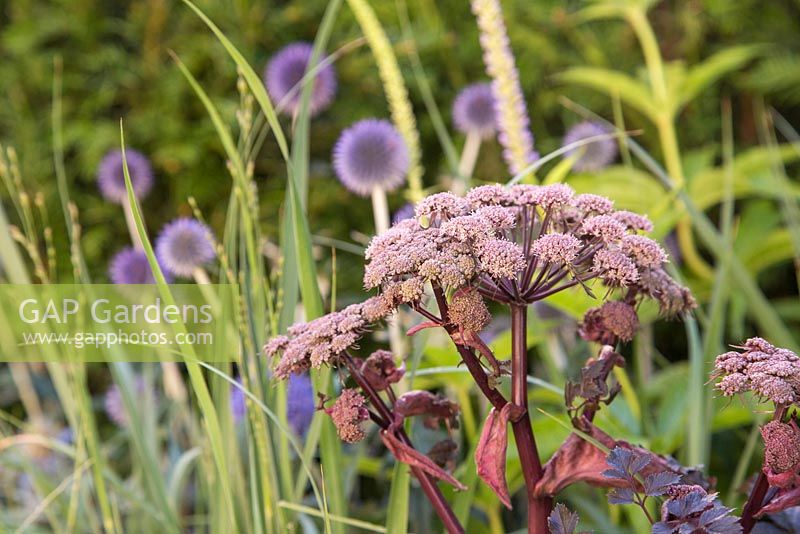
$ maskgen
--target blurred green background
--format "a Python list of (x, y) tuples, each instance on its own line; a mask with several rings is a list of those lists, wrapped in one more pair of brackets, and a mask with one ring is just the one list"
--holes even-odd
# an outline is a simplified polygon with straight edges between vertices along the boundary
[[(61, 68), (66, 170), (72, 200), (80, 207), (84, 253), (95, 281), (105, 281), (108, 259), (130, 240), (120, 207), (102, 200), (94, 182), (98, 163), (119, 141), (119, 119), (124, 119), (127, 143), (151, 157), (157, 185), (142, 206), (151, 234), (177, 215), (191, 215), (190, 195), (217, 233), (224, 227), (231, 183), (221, 143), (205, 110), (167, 52), (173, 50), (196, 77), (232, 126), (239, 103), (236, 69), (222, 47), (198, 18), (178, 0), (101, 1), (83, 0), (5, 0), (0, 5), (0, 145), (15, 147), (27, 190), (43, 192), (51, 214), (60, 213), (54, 170), (51, 120), (54, 73)], [(789, 179), (787, 189), (773, 184), (775, 167), (759, 124), (771, 109), (797, 130), (800, 126), (800, 0), (679, 0), (654, 3), (648, 14), (670, 74), (738, 45), (759, 45), (752, 59), (723, 75), (689, 102), (676, 119), (682, 162), (692, 198), (718, 223), (722, 157), (722, 102), (731, 101), (734, 146), (738, 168), (735, 251), (791, 331), (797, 332), (800, 318), (794, 248), (778, 201), (787, 190), (797, 198), (798, 139), (790, 126), (776, 137), (785, 145), (778, 165)], [(613, 69), (647, 80), (640, 44), (630, 26), (617, 19), (584, 21), (578, 13), (595, 1), (503, 0), (502, 5), (529, 110), (537, 150), (544, 155), (560, 147), (565, 130), (582, 119), (565, 104), (565, 97), (613, 121), (613, 102), (606, 92), (563, 81), (558, 75), (577, 66)], [(486, 80), (475, 21), (466, 0), (406, 0), (414, 38), (405, 33), (395, 0), (370, 1), (394, 46), (411, 97), (421, 138), (426, 187), (437, 190), (449, 168), (412, 68), (411, 53), (416, 46), (435, 100), (449, 127), (452, 99), (467, 84)], [(356, 43), (335, 64), (340, 87), (333, 106), (312, 120), (309, 213), (311, 234), (362, 244), (374, 231), (369, 200), (354, 197), (337, 182), (330, 164), (332, 147), (343, 128), (362, 118), (390, 116), (374, 59), (350, 10), (345, 6), (337, 16), (328, 52)], [(686, 437), (687, 400), (688, 352), (685, 324), (677, 321), (660, 321), (645, 328), (630, 353), (646, 353), (656, 369), (632, 369), (646, 415), (635, 422), (621, 400), (612, 406), (606, 424), (618, 424), (619, 437), (647, 437), (656, 452), (681, 454)], [(297, 40), (313, 41), (327, 2), (320, 0), (288, 1), (208, 0), (196, 2), (259, 71), (281, 47)], [(697, 314), (712, 352), (700, 356), (709, 363), (718, 340), (737, 342), (756, 332), (748, 298), (734, 290), (726, 299), (722, 331), (707, 332), (708, 304), (713, 282), (685, 269), (682, 274), (704, 306)], [(739, 404), (716, 414), (704, 432), (716, 432), (709, 464), (727, 490), (754, 416)], [(286, 166), (269, 134), (255, 163), (264, 237), (276, 244), (286, 181)], [(569, 177), (576, 188), (641, 200), (648, 207), (667, 194), (637, 161), (602, 173)], [(363, 257), (340, 252), (336, 258), (338, 303), (362, 298)], [(635, 138), (656, 160), (663, 161), (659, 136), (651, 121), (623, 102), (625, 129), (641, 131)], [(509, 177), (496, 142), (484, 143), (474, 177), (478, 181), (506, 181)], [(585, 344), (571, 344), (566, 369), (552, 369), (537, 360), (536, 374), (556, 383), (573, 374), (587, 356)], [(543, 436), (542, 453), (552, 453), (565, 435), (564, 429), (536, 414)], [(419, 381), (423, 387), (455, 388), (469, 400), (472, 384), (461, 376)], [(53, 215), (61, 274), (71, 275), (64, 225)], [(425, 351), (425, 366), (452, 365), (452, 349), (431, 346)], [(562, 408), (559, 396), (538, 389), (536, 399), (555, 411)], [(379, 501), (368, 499), (359, 516), (383, 520)], [(361, 472), (380, 478), (381, 472), (360, 449)], [(329, 248), (317, 247), (323, 277), (332, 270)], [(101, 370), (89, 379), (94, 393), (108, 382)], [(656, 229), (663, 238), (675, 221), (667, 215)], [(2, 404), (22, 417), (18, 401), (6, 395)], [(388, 199), (393, 210), (406, 203), (399, 192)], [(743, 465), (752, 473), (758, 462), (743, 454)], [(701, 258), (720, 265), (708, 250), (699, 245)], [(458, 149), (464, 137), (453, 135)], [(496, 341), (505, 348), (508, 335)]]
[[(192, 194), (214, 227), (221, 228), (230, 184), (221, 147), (200, 103), (166, 52), (176, 51), (231, 122), (238, 102), (235, 68), (198, 18), (176, 1), (11, 0), (0, 7), (0, 143), (16, 147), (25, 179), (56, 203), (51, 130), (52, 90), (55, 60), (63, 62), (63, 96), (67, 175), (84, 224), (86, 254), (96, 275), (104, 275), (105, 263), (127, 234), (117, 207), (104, 202), (94, 186), (96, 167), (105, 152), (118, 144), (118, 121), (124, 119), (129, 144), (151, 157), (157, 177), (156, 191), (143, 204), (152, 231), (177, 214), (190, 214), (186, 198)], [(658, 3), (650, 13), (664, 58), (695, 63), (733, 44), (768, 44), (759, 58), (699, 96), (679, 117), (679, 138), (684, 150), (710, 149), (717, 158), (720, 135), (720, 95), (733, 99), (736, 143), (747, 147), (757, 143), (753, 99), (764, 98), (794, 124), (800, 123), (800, 2), (793, 0), (756, 1), (684, 0)], [(639, 75), (643, 59), (631, 27), (614, 20), (583, 24), (571, 14), (585, 3), (581, 1), (503, 1), (508, 27), (529, 109), (538, 152), (544, 154), (557, 148), (567, 127), (579, 119), (558, 101), (564, 95), (610, 119), (610, 98), (593, 90), (559, 83), (555, 75), (574, 65), (607, 67)], [(370, 201), (353, 198), (336, 181), (330, 166), (331, 148), (341, 130), (359, 118), (389, 116), (370, 48), (360, 45), (335, 63), (340, 85), (334, 106), (314, 120), (311, 147), (312, 188), (310, 218), (313, 233), (349, 239), (350, 229), (371, 233)], [(458, 90), (469, 83), (485, 79), (476, 26), (467, 1), (409, 0), (408, 6), (416, 42), (437, 103), (449, 124), (450, 106)], [(198, 2), (258, 70), (263, 68), (271, 54), (294, 40), (312, 41), (326, 3), (321, 0), (287, 2), (223, 0)], [(413, 76), (394, 1), (373, 1), (376, 12), (394, 43), (410, 91), (420, 129), (427, 186), (433, 186), (446, 163)], [(270, 136), (257, 161), (257, 179), (264, 210), (266, 234), (275, 237), (285, 169)], [(497, 181), (507, 177), (496, 142), (484, 145), (475, 175), (478, 180)], [(349, 9), (340, 12), (331, 41), (332, 51), (361, 35)], [(626, 127), (645, 129), (639, 141), (658, 155), (657, 134), (635, 111), (626, 108)], [(389, 200), (395, 209), (404, 202), (397, 194)], [(359, 276), (340, 277), (348, 285)], [(354, 209), (341, 210), (343, 202)]]

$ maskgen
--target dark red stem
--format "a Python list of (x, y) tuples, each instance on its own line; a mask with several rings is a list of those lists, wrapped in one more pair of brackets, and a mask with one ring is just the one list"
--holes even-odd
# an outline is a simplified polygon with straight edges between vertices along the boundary
[[(489, 384), (488, 378), (480, 362), (471, 349), (454, 341), (455, 346), (466, 366), (484, 395), (492, 404), (499, 411), (507, 402), (500, 392), (498, 391)], [(451, 338), (457, 333), (457, 329), (452, 325), (448, 325), (448, 306), (443, 292), (440, 287), (434, 285), (433, 290), (440, 312), (442, 319), (442, 326), (451, 337)]]
[(512, 427), (524, 476), (527, 493), (528, 507), (528, 533), (544, 533), (548, 532), (547, 520), (552, 508), (552, 498), (535, 498), (535, 487), (542, 476), (543, 470), (528, 413), (527, 374), (527, 308), (523, 305), (511, 305), (512, 333), (512, 403), (521, 410), (522, 416), (512, 423)]
[[(448, 533), (453, 534), (463, 534), (464, 530), (458, 519), (436, 483), (428, 474), (416, 467), (410, 467), (411, 471), (418, 480), (423, 491), (441, 520)], [(388, 429), (388, 425), (394, 420), (393, 414), (378, 392), (361, 374), (359, 369), (349, 354), (344, 353), (343, 357), (352, 377), (369, 398), (374, 407), (379, 411), (383, 419), (388, 422), (387, 426), (382, 425), (380, 421), (376, 421), (384, 430)], [(395, 431), (399, 439), (409, 446), (414, 447), (402, 426)]]
[[(757, 521), (755, 516), (764, 504), (764, 499), (769, 488), (769, 483), (766, 476), (761, 469), (742, 512), (741, 523), (743, 534), (748, 534), (752, 529)], [(781, 405), (776, 407), (773, 420), (782, 420), (786, 413), (787, 409), (785, 405)]]

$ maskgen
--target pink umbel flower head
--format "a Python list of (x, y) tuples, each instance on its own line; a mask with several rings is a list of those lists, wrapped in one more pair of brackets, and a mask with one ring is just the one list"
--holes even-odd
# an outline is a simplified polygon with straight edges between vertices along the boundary
[(286, 336), (278, 336), (268, 341), (264, 348), (264, 352), (267, 356), (280, 357), (274, 371), (274, 376), (279, 379), (287, 379), (292, 373), (296, 374), (304, 372), (311, 368), (317, 369), (324, 365), (333, 365), (337, 363), (341, 354), (356, 344), (371, 325), (391, 313), (395, 307), (383, 296), (371, 298), (364, 302), (351, 305), (338, 312), (325, 315), (306, 323), (299, 323), (289, 328)]
[[(439, 193), (422, 200), (416, 207), (417, 220), (405, 220), (372, 241), (366, 252), (365, 287), (380, 288), (387, 293), (396, 293), (398, 285), (414, 279), (414, 301), (420, 295), (419, 282), (435, 284), (448, 290), (475, 287), (484, 297), (501, 302), (534, 302), (561, 290), (578, 285), (589, 291), (591, 281), (597, 279), (610, 288), (623, 288), (628, 291), (631, 305), (639, 298), (655, 298), (664, 312), (672, 314), (690, 310), (695, 304), (688, 291), (669, 277), (662, 267), (667, 255), (656, 242), (638, 233), (649, 223), (645, 217), (613, 211), (613, 203), (604, 197), (589, 194), (577, 195), (568, 185), (556, 184), (541, 186), (522, 184), (508, 188), (498, 184), (486, 184), (468, 191), (463, 199), (451, 193)], [(406, 296), (400, 302), (413, 302)]]
[(796, 403), (800, 398), (800, 358), (793, 352), (787, 349), (777, 348), (760, 338), (750, 338), (741, 348), (743, 352), (731, 351), (718, 355), (715, 361), (715, 369), (711, 377), (722, 379), (715, 385), (726, 397), (751, 391), (760, 397), (770, 400), (777, 405), (786, 405)]

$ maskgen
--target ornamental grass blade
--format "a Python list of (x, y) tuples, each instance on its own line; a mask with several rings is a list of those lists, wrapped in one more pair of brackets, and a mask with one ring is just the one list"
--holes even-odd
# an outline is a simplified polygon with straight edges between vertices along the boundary
[(512, 406), (509, 402), (500, 410), (493, 408), (487, 416), (475, 454), (475, 460), (478, 475), (493, 491), (508, 509), (512, 509), (511, 501), (506, 479), (506, 456), (508, 439), (507, 430), (510, 411)]
[(405, 463), (414, 468), (418, 468), (437, 479), (447, 482), (456, 488), (463, 491), (467, 488), (446, 471), (440, 467), (425, 455), (399, 440), (393, 433), (384, 430), (380, 432), (380, 436), (384, 444), (387, 448), (395, 457), (399, 461)]

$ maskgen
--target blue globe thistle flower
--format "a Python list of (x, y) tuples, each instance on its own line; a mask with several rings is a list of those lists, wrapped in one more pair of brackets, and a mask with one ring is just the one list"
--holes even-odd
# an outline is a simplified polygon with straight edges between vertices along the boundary
[(307, 431), (310, 425), (316, 409), (314, 401), (314, 395), (311, 380), (307, 373), (300, 374), (292, 374), (289, 379), (287, 393), (287, 419), (290, 426), (297, 436), (303, 437)]
[[(232, 386), (230, 390), (229, 403), (231, 412), (234, 422), (238, 423), (242, 421), (246, 413), (246, 401), (244, 392), (239, 388)], [(242, 384), (241, 379), (237, 377), (236, 382), (240, 385)]]
[[(117, 253), (110, 262), (108, 275), (112, 283), (117, 284), (151, 284), (155, 283), (155, 278), (146, 255), (144, 251), (130, 247), (126, 247)], [(162, 265), (162, 271), (168, 283), (171, 282), (172, 278), (169, 272), (165, 272)]]
[[(115, 383), (105, 392), (104, 403), (104, 408), (108, 418), (120, 427), (125, 427), (129, 426), (129, 418), (123, 402), (121, 391), (118, 385)], [(142, 376), (136, 376), (134, 380), (133, 394), (135, 398), (140, 398), (147, 394), (147, 384)]]
[(400, 208), (392, 215), (392, 225), (396, 224), (401, 221), (414, 218), (415, 216), (415, 208), (414, 204), (410, 203), (406, 203)]
[(160, 262), (167, 271), (178, 277), (191, 277), (196, 269), (214, 259), (215, 255), (215, 250), (212, 240), (212, 233), (206, 225), (192, 218), (184, 217), (175, 220), (167, 224), (161, 231), (156, 241), (156, 254)]
[(496, 133), (497, 125), (496, 105), (490, 83), (477, 83), (465, 87), (457, 96), (453, 104), (452, 115), (455, 128), (465, 134), (476, 134), (482, 139), (488, 139)]
[[(608, 166), (617, 158), (617, 142), (610, 138), (592, 142), (569, 151), (569, 155), (582, 151), (582, 155), (575, 163), (573, 168), (579, 172), (596, 172)], [(587, 121), (576, 124), (569, 129), (562, 142), (562, 146), (566, 146), (572, 143), (591, 137), (609, 133), (608, 128), (598, 122)]]
[[(122, 152), (118, 150), (112, 150), (103, 158), (98, 168), (97, 181), (101, 193), (108, 201), (120, 204), (127, 202), (127, 192), (123, 167)], [(142, 199), (147, 195), (153, 186), (153, 171), (147, 158), (141, 153), (133, 149), (126, 148), (126, 158), (131, 181), (136, 199)]]
[[(297, 42), (288, 45), (276, 53), (269, 62), (264, 72), (264, 81), (270, 96), (275, 105), (288, 114), (293, 115), (299, 107), (302, 89), (299, 85), (303, 78), (312, 55), (313, 47), (310, 43), (302, 42)], [(332, 64), (327, 64), (323, 67), (318, 67), (314, 80), (310, 104), (310, 112), (312, 117), (330, 106), (334, 98), (337, 86), (336, 75)], [(320, 57), (317, 66), (326, 58)]]
[(387, 191), (395, 190), (404, 183), (409, 166), (408, 150), (401, 135), (389, 121), (374, 119), (366, 119), (356, 123), (342, 132), (333, 150), (333, 165), (338, 178), (346, 188), (360, 196), (368, 197), (375, 187), (380, 187)]

